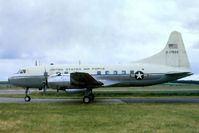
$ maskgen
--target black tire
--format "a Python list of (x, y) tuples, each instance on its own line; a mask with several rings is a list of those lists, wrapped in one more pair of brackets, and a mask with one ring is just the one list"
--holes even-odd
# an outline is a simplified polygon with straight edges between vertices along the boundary
[(92, 93), (90, 94), (89, 95), (89, 96), (92, 102), (93, 100), (94, 102), (95, 97), (96, 96)]
[(31, 97), (29, 96), (25, 96), (24, 98), (25, 102), (30, 102), (31, 101)]
[(83, 103), (86, 103), (87, 104), (91, 102), (91, 98), (88, 96), (84, 96), (83, 99)]

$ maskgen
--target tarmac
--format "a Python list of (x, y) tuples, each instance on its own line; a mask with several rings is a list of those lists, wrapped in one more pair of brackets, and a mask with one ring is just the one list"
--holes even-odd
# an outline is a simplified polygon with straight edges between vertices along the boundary
[[(92, 104), (125, 104), (142, 103), (194, 103), (199, 104), (199, 98), (160, 98), (162, 97), (158, 98), (112, 98), (106, 99), (98, 98), (96, 97)], [(69, 104), (82, 103), (82, 98), (76, 99), (70, 98), (72, 99), (45, 99), (31, 98), (33, 99), (29, 102), (25, 102), (23, 98), (16, 98), (4, 97), (0, 97), (0, 103), (62, 103)], [(24, 90), (0, 90), (0, 94), (24, 94)]]
[(0, 90), (0, 94), (25, 94), (25, 90), (21, 89), (17, 90)]
[[(107, 99), (103, 99), (99, 98), (98, 100), (97, 98), (91, 103), (98, 104), (125, 104), (142, 103), (195, 103), (199, 104), (199, 98), (121, 98)], [(33, 99), (29, 102), (25, 102), (23, 98), (16, 98), (0, 97), (0, 103), (62, 103), (69, 104), (82, 103), (82, 99)]]

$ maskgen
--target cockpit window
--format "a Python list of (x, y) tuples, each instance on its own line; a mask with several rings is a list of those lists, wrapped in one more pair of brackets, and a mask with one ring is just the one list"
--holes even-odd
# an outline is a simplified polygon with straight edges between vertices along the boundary
[(26, 73), (26, 70), (24, 69), (22, 69), (18, 71), (17, 74), (22, 74)]

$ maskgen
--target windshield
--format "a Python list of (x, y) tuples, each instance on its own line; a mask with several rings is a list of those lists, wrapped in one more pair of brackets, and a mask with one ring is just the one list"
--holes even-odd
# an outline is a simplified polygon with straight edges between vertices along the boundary
[(22, 74), (26, 73), (26, 70), (25, 69), (21, 69), (16, 73), (18, 74)]

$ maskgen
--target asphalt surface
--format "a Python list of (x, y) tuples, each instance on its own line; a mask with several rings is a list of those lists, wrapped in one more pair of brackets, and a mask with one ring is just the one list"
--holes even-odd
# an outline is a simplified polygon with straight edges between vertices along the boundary
[[(113, 99), (98, 99), (96, 98), (94, 102), (91, 103), (100, 104), (124, 104), (141, 103), (195, 103), (199, 104), (199, 98), (131, 98), (125, 99), (127, 98)], [(82, 103), (82, 99), (33, 99), (29, 102), (25, 102), (23, 98), (7, 98), (3, 97), (1, 98), (0, 99), (0, 103), (62, 103), (71, 104), (78, 103)]]
[[(123, 104), (140, 103), (195, 103), (199, 104), (199, 98), (163, 98), (159, 97), (161, 98), (121, 98), (105, 99), (97, 98), (91, 103), (100, 104)], [(29, 102), (25, 102), (23, 98), (14, 98), (4, 97), (0, 97), (0, 103), (65, 103), (67, 104), (82, 103), (82, 99), (81, 98), (77, 99), (33, 99)], [(0, 94), (24, 94), (25, 91), (23, 90), (0, 90)], [(30, 94), (32, 92), (31, 90)]]
[(0, 90), (0, 94), (25, 94), (25, 90), (20, 89), (18, 90)]
[[(0, 98), (0, 103), (67, 103), (65, 104), (69, 103), (67, 104), (73, 103), (71, 104), (78, 103), (82, 103), (82, 99), (33, 99), (29, 102), (25, 102), (23, 98)], [(92, 103), (103, 104), (112, 104), (116, 103), (114, 104), (124, 103), (126, 103), (119, 99), (97, 99)]]

